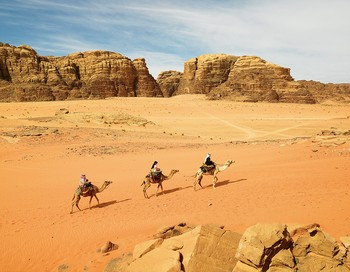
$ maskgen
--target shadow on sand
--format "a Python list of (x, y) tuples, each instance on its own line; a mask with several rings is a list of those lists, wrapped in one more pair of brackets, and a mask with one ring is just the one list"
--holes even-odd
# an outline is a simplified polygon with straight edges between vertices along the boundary
[[(238, 179), (240, 180), (236, 180), (232, 181), (228, 180), (221, 181), (216, 183), (216, 187), (224, 186), (227, 185), (240, 182), (242, 181), (246, 181), (248, 179)], [(212, 187), (212, 184), (208, 185), (204, 187), (204, 186), (202, 187), (206, 188)]]
[[(173, 193), (177, 191), (186, 190), (184, 189), (192, 188), (192, 186), (187, 186), (185, 187), (179, 187), (171, 189), (165, 190), (164, 191), (164, 195), (167, 194)], [(158, 192), (158, 196), (161, 196), (162, 194), (162, 192)], [(155, 194), (153, 194), (149, 197), (155, 197)]]
[(130, 198), (122, 200), (119, 201), (115, 200), (107, 202), (102, 203), (101, 202), (99, 206), (97, 205), (92, 206), (91, 209), (98, 208), (102, 208), (112, 205), (123, 202), (131, 200)]

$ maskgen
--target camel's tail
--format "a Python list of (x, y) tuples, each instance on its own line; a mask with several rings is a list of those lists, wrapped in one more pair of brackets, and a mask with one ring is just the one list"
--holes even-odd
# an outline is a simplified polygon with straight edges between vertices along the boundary
[(72, 202), (75, 198), (76, 194), (74, 193), (72, 200)]
[(143, 181), (140, 186), (143, 186), (145, 183), (145, 181)]

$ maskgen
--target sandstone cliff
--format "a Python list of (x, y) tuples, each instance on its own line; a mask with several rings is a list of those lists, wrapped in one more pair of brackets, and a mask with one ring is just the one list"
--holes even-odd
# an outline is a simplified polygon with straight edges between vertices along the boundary
[(228, 77), (233, 65), (239, 57), (223, 54), (213, 54), (211, 55), (204, 55), (188, 60), (184, 65), (184, 73), (181, 81), (177, 90), (176, 89), (176, 94), (200, 93), (204, 94), (208, 94), (212, 89), (218, 86), (227, 81)]
[(47, 57), (39, 56), (31, 47), (24, 45), (17, 47), (6, 44), (0, 43), (0, 101), (36, 101), (51, 100), (82, 99), (103, 98), (117, 96), (162, 96), (159, 85), (149, 73), (145, 60), (141, 58), (133, 61), (126, 57), (118, 53), (98, 50), (80, 53), (75, 53), (62, 57)]
[(295, 81), (290, 74), (290, 69), (270, 63), (256, 56), (236, 56), (224, 54), (209, 54), (190, 59), (184, 65), (184, 72), (168, 71), (160, 73), (156, 81), (150, 74), (146, 65), (145, 59), (139, 58), (132, 61), (128, 58), (118, 53), (98, 50), (94, 51), (74, 53), (64, 57), (40, 56), (31, 47), (24, 45), (17, 47), (6, 44), (0, 42), (0, 101), (34, 101), (80, 99), (100, 99), (117, 96), (130, 97), (143, 96), (147, 97), (162, 96), (167, 97), (183, 94), (206, 94), (209, 99), (228, 99), (236, 101), (266, 102), (309, 103), (338, 102), (350, 103), (350, 84), (325, 84), (313, 81)]
[(170, 97), (174, 95), (176, 90), (177, 90), (182, 79), (183, 73), (176, 71), (170, 70), (172, 71), (165, 71), (159, 74), (157, 78), (157, 82), (158, 82), (164, 97)]
[(268, 62), (256, 56), (243, 56), (239, 57), (230, 55), (220, 54), (213, 54), (209, 55), (204, 55), (188, 60), (184, 66), (184, 72), (179, 79), (179, 83), (171, 85), (169, 82), (163, 85), (163, 82), (167, 82), (167, 76), (173, 78), (174, 74), (164, 72), (158, 80), (163, 93), (167, 90), (172, 89), (175, 94), (181, 94), (204, 93), (211, 99), (228, 99), (238, 101), (245, 101), (256, 102), (260, 101), (271, 102), (304, 103), (321, 103), (327, 101), (346, 102), (350, 102), (350, 84), (325, 84), (313, 81), (295, 81), (290, 74), (290, 69), (279, 66)]

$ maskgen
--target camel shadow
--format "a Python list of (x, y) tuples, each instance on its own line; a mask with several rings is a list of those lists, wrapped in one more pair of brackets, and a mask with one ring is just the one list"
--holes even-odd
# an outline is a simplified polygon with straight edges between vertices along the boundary
[[(230, 180), (226, 180), (218, 182), (217, 182), (215, 187), (217, 188), (218, 187), (227, 185), (240, 182), (242, 181), (246, 181), (248, 179), (238, 179), (240, 180), (236, 180), (232, 181)], [(212, 184), (208, 185), (203, 188), (207, 188), (212, 187)]]
[(123, 202), (131, 200), (130, 198), (122, 200), (119, 201), (115, 200), (107, 202), (102, 203), (101, 202), (99, 206), (97, 205), (92, 206), (91, 209), (100, 208), (102, 208), (112, 205)]
[[(191, 186), (187, 186), (185, 187), (179, 187), (171, 189), (164, 190), (163, 192), (164, 196), (166, 194), (174, 193), (174, 192), (183, 190), (188, 189), (193, 187)], [(162, 194), (162, 192), (160, 192), (159, 191), (158, 196), (161, 196)], [(149, 197), (155, 197), (155, 194), (153, 194)]]
[(192, 188), (192, 186), (187, 186), (185, 187), (179, 187), (171, 189), (165, 190), (164, 189), (164, 194), (167, 194), (172, 193), (178, 191), (184, 190), (190, 188)]

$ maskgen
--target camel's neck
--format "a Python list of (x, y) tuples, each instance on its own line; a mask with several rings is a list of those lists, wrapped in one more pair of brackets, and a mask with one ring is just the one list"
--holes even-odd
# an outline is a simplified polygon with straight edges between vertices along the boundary
[(98, 190), (99, 194), (100, 193), (106, 189), (107, 187), (107, 183), (104, 183)]
[(231, 164), (226, 163), (222, 165), (220, 165), (218, 166), (218, 170), (221, 171), (222, 171), (226, 170), (229, 166)]
[(170, 174), (165, 178), (167, 179), (171, 179), (174, 175), (176, 172), (175, 171), (171, 171)]

